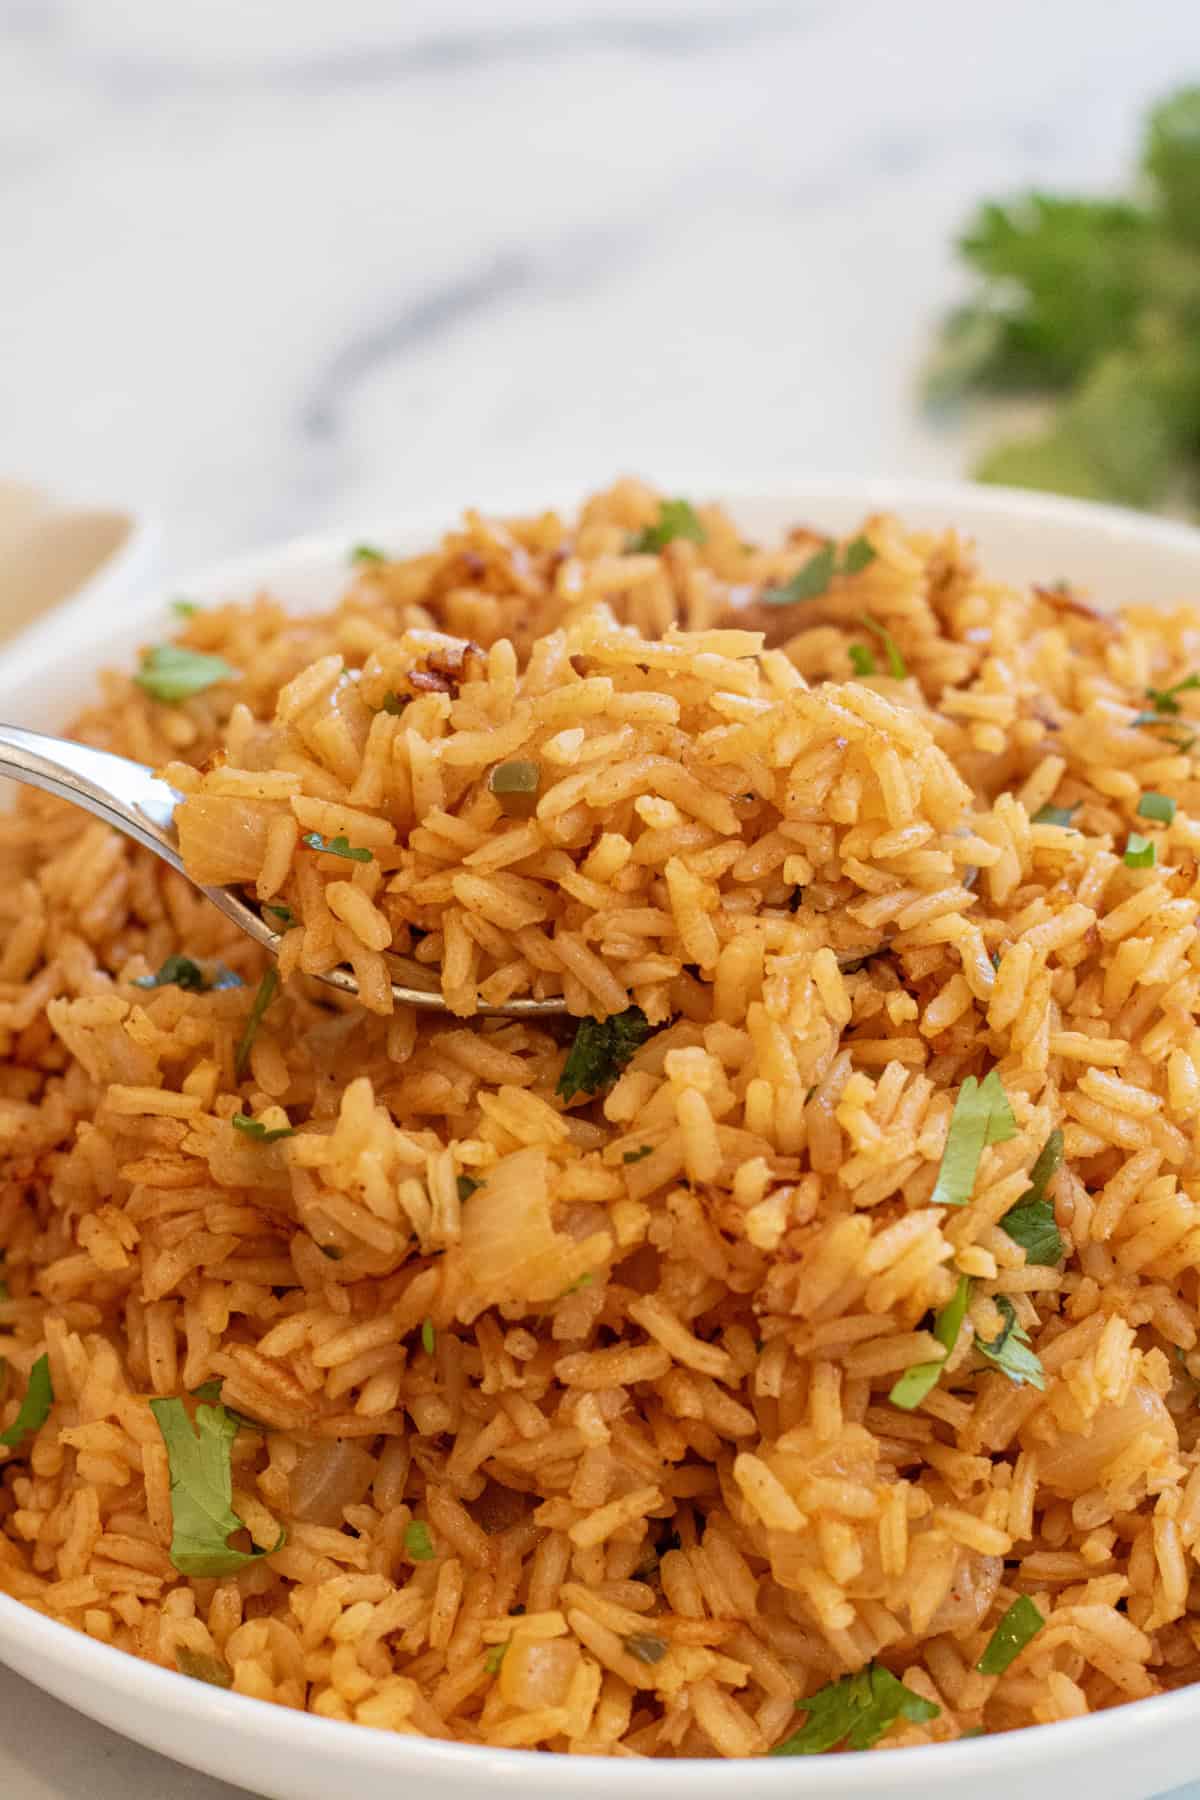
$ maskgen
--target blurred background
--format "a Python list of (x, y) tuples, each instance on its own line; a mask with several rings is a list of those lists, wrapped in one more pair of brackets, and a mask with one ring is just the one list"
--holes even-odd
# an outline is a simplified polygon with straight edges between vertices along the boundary
[[(799, 472), (964, 474), (992, 428), (987, 408), (932, 415), (919, 401), (919, 377), (945, 312), (973, 289), (953, 242), (981, 199), (1031, 186), (1088, 194), (1129, 189), (1149, 104), (1200, 75), (1200, 17), (1194, 0), (1005, 0), (339, 0), (204, 0), (0, 0), (0, 473), (157, 516), (174, 576), (226, 551), (334, 523), (375, 523), (418, 508), (542, 498), (631, 470), (675, 488)], [(0, 1789), (16, 1799), (215, 1800), (232, 1792), (122, 1744), (0, 1672)]]
[(981, 198), (1029, 186), (1096, 191), (1129, 181), (1148, 103), (1200, 74), (1200, 20), (1190, 0), (1101, 5), (1089, 0), (610, 0), (288, 0), (0, 0), (0, 471), (159, 514), (176, 573), (213, 554), (305, 529), (437, 504), (560, 491), (631, 469), (664, 481), (804, 470), (960, 474), (970, 462), (978, 421), (934, 421), (919, 408), (915, 379), (946, 306), (967, 289), (952, 241)]

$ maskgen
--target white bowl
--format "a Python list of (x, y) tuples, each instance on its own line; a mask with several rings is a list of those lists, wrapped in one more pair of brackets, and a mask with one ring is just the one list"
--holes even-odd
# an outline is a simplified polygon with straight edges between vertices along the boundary
[[(1092, 1800), (1141, 1800), (1200, 1773), (1200, 1685), (1076, 1721), (943, 1746), (806, 1760), (762, 1759), (751, 1768), (719, 1761), (621, 1761), (455, 1746), (326, 1721), (206, 1686), (113, 1651), (0, 1595), (0, 1660), (83, 1713), (169, 1757), (277, 1800), (327, 1800), (345, 1793), (359, 1800), (390, 1800), (415, 1791), (425, 1800), (609, 1800), (615, 1788), (630, 1800), (730, 1800), (746, 1787), (760, 1800), (911, 1795), (918, 1800), (1057, 1800), (1068, 1781)], [(1010, 581), (1072, 579), (1102, 603), (1200, 601), (1200, 533), (1170, 522), (1028, 494), (950, 484), (831, 479), (752, 489), (717, 482), (680, 484), (697, 498), (724, 495), (746, 534), (770, 538), (798, 520), (842, 532), (871, 510), (892, 509), (915, 527), (957, 526), (977, 538), (987, 570)], [(73, 603), (0, 653), (0, 719), (54, 729), (91, 695), (97, 668), (122, 661), (165, 628), (169, 615), (163, 601), (134, 599), (114, 625), (110, 608)], [(304, 540), (223, 564), (172, 589), (202, 602), (247, 596), (264, 586), (297, 611), (327, 604), (348, 578), (348, 547), (365, 539), (400, 554), (427, 548), (448, 520), (426, 518)], [(541, 508), (545, 496), (528, 496), (495, 512)]]

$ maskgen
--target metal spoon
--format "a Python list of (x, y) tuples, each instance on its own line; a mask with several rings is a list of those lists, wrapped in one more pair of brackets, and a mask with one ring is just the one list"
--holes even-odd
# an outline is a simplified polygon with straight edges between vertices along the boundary
[[(188, 880), (192, 880), (180, 857), (173, 821), (174, 809), (183, 796), (145, 766), (99, 749), (0, 723), (0, 774), (43, 790), (80, 807), (143, 846)], [(272, 955), (278, 955), (283, 935), (268, 925), (258, 910), (234, 889), (193, 883), (225, 916)], [(558, 996), (545, 999), (518, 997), (499, 1005), (479, 1004), (477, 1015), (518, 1017), (566, 1014), (566, 1001)], [(449, 1011), (443, 993), (393, 981), (396, 1002), (431, 1011)], [(347, 994), (357, 995), (359, 986), (351, 969), (336, 966), (317, 978)]]
[[(180, 858), (173, 819), (175, 807), (184, 797), (145, 766), (102, 750), (0, 723), (0, 773), (81, 807), (150, 851), (191, 882), (192, 878)], [(267, 924), (260, 912), (235, 889), (192, 882), (221, 912), (273, 956), (278, 955), (283, 935)], [(569, 1010), (561, 995), (548, 998), (517, 997), (498, 1005), (479, 1004), (475, 1016), (521, 1017), (563, 1015)], [(392, 990), (397, 1002), (430, 1011), (450, 1011), (442, 992), (393, 981)], [(358, 983), (351, 969), (336, 966), (316, 978), (347, 994), (358, 995)], [(842, 966), (851, 965), (881, 948), (878, 943), (837, 952)], [(392, 965), (403, 974), (411, 972), (399, 958), (388, 955)]]

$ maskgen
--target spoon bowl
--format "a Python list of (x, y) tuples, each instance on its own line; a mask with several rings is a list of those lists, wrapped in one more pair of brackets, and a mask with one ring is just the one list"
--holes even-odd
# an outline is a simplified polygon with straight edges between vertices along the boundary
[[(180, 857), (174, 825), (174, 809), (184, 796), (142, 764), (89, 746), (0, 723), (0, 774), (47, 792), (82, 808), (140, 844), (189, 881), (193, 880)], [(224, 916), (273, 956), (278, 956), (283, 935), (267, 924), (260, 911), (233, 888), (193, 883)], [(567, 1014), (563, 998), (516, 997), (500, 1005), (479, 1004), (478, 1016), (541, 1017)], [(391, 986), (396, 1002), (427, 1011), (449, 1012), (445, 997), (435, 988), (419, 987), (396, 980)], [(358, 995), (358, 981), (350, 969), (340, 966), (319, 974), (316, 978), (348, 995)]]

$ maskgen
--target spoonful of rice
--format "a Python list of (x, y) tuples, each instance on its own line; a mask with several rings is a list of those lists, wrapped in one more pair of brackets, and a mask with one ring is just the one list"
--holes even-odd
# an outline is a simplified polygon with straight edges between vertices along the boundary
[[(184, 864), (173, 817), (184, 796), (142, 764), (92, 747), (0, 723), (0, 775), (40, 789), (85, 810), (145, 848), (198, 888), (228, 919), (274, 957), (279, 955), (285, 933), (293, 922), (286, 908), (273, 908), (282, 928), (273, 926), (260, 908), (234, 886), (210, 886), (197, 881)], [(439, 971), (387, 952), (394, 1002), (429, 1011), (452, 1011), (437, 984)], [(522, 1018), (566, 1015), (570, 1010), (562, 994), (545, 997), (515, 996), (497, 1004), (478, 1003), (477, 1016)], [(359, 995), (359, 982), (351, 968), (341, 965), (312, 973), (326, 984), (350, 995)], [(846, 969), (881, 947), (876, 943), (837, 951), (838, 963)]]

